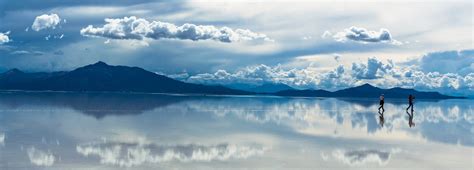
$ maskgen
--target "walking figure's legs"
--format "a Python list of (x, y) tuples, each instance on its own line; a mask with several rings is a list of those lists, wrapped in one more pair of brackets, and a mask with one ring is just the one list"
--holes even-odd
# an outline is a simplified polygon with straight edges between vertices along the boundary
[(407, 111), (411, 108), (412, 113), (413, 111), (413, 104), (410, 103), (408, 107), (406, 109)]

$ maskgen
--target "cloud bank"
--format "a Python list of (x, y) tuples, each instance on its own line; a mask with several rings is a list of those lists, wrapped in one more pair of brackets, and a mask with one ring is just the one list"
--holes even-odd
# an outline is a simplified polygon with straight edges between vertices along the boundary
[[(341, 42), (345, 42), (349, 40), (364, 43), (391, 43), (396, 45), (400, 45), (402, 43), (401, 42), (394, 40), (388, 29), (381, 28), (379, 31), (371, 31), (364, 28), (353, 26), (351, 26), (351, 27), (335, 34), (333, 37), (335, 40)], [(327, 37), (329, 34), (329, 32), (325, 32), (322, 37)]]
[(11, 41), (8, 35), (9, 35), (10, 32), (2, 33), (0, 31), (0, 45), (7, 43)]
[(95, 37), (101, 37), (113, 39), (122, 39), (141, 40), (146, 38), (158, 40), (159, 39), (174, 39), (198, 41), (199, 40), (212, 40), (229, 43), (231, 42), (248, 41), (272, 41), (264, 34), (257, 33), (244, 29), (233, 29), (226, 27), (217, 28), (217, 27), (210, 25), (196, 25), (187, 23), (180, 26), (165, 22), (157, 21), (151, 21), (133, 16), (115, 19), (106, 18), (105, 20), (106, 24), (101, 27), (95, 27), (91, 25), (81, 29), (80, 33), (84, 36)]
[(35, 147), (31, 147), (27, 149), (27, 152), (30, 162), (35, 165), (40, 166), (52, 166), (54, 163), (55, 162), (55, 158), (53, 154), (51, 154), (51, 153), (36, 149)]
[(429, 53), (423, 56), (418, 62), (419, 65), (423, 71), (428, 72), (437, 72), (445, 74), (448, 73), (455, 73), (463, 75), (466, 75), (470, 73), (474, 73), (474, 50), (461, 50), (457, 51), (455, 50), (451, 51), (435, 52)]
[(51, 14), (44, 14), (36, 17), (31, 27), (34, 31), (38, 31), (51, 28), (51, 29), (55, 29), (58, 24), (59, 26), (59, 24), (61, 20), (59, 16), (59, 15), (53, 13)]
[[(232, 72), (225, 70), (219, 70), (213, 73), (205, 73), (193, 75), (181, 80), (193, 83), (206, 84), (214, 84), (229, 85), (242, 83), (244, 84), (260, 85), (266, 83), (285, 84), (295, 88), (304, 89), (310, 88), (314, 89), (337, 90), (364, 84), (365, 83), (370, 83), (379, 87), (384, 88), (401, 87), (427, 91), (437, 91), (446, 94), (453, 95), (472, 96), (474, 93), (474, 73), (472, 72), (464, 75), (456, 73), (441, 73), (435, 70), (429, 71), (425, 71), (415, 65), (411, 65), (401, 64), (397, 65), (390, 60), (386, 61), (382, 61), (374, 57), (368, 59), (366, 63), (356, 62), (352, 63), (351, 67), (340, 65), (330, 71), (322, 72), (315, 67), (311, 66), (300, 69), (285, 69), (278, 65), (276, 66), (259, 65), (242, 68)], [(459, 53), (467, 53), (464, 50)]]
[(128, 167), (140, 165), (146, 163), (156, 163), (174, 161), (186, 162), (195, 161), (207, 162), (216, 160), (223, 161), (231, 159), (245, 159), (252, 156), (261, 155), (265, 152), (262, 147), (250, 146), (241, 146), (229, 144), (207, 145), (197, 145), (193, 144), (187, 145), (174, 145), (174, 146), (150, 144), (132, 143), (112, 142), (104, 143), (95, 143), (80, 145), (76, 146), (76, 151), (80, 154), (87, 157), (90, 156), (95, 156), (99, 157), (102, 164), (113, 165), (124, 167)]

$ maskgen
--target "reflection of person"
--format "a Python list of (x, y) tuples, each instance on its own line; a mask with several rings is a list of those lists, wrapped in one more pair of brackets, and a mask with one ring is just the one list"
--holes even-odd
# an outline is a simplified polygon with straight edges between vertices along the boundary
[[(384, 111), (384, 94), (383, 94), (379, 97), (380, 99), (380, 103), (379, 101), (380, 107), (378, 108), (379, 114), (382, 113), (383, 115)], [(379, 111), (382, 109), (382, 112)]]
[(414, 96), (410, 94), (408, 98), (409, 101), (409, 105), (406, 110), (408, 111), (411, 107), (411, 111), (413, 114), (413, 100), (416, 98)]
[(415, 122), (414, 124), (413, 119), (414, 113), (413, 115), (413, 110), (411, 110), (411, 115), (408, 111), (408, 109), (406, 113), (408, 114), (409, 118), (409, 122), (408, 123), (409, 127), (414, 127), (415, 126)]
[(384, 118), (383, 114), (378, 113), (380, 114), (379, 119), (380, 124), (383, 128), (384, 122)]
[[(384, 115), (383, 117), (384, 109), (384, 94), (383, 94), (379, 97), (380, 101), (379, 100), (380, 107), (378, 109), (380, 123), (383, 128), (384, 122)], [(382, 108), (382, 113), (381, 111)]]

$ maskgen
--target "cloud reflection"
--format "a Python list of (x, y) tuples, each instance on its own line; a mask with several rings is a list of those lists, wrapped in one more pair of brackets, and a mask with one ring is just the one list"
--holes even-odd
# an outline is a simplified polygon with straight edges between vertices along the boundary
[(134, 115), (149, 112), (157, 112), (163, 116), (170, 117), (169, 113), (207, 113), (220, 119), (234, 118), (257, 124), (265, 124), (281, 126), (293, 131), (307, 135), (380, 140), (400, 140), (433, 141), (451, 144), (474, 146), (474, 132), (471, 127), (474, 123), (474, 109), (471, 104), (473, 100), (418, 100), (415, 104), (414, 121), (418, 125), (411, 129), (407, 127), (408, 118), (404, 110), (407, 101), (401, 100), (387, 100), (386, 109), (384, 116), (385, 124), (381, 128), (377, 122), (378, 116), (376, 102), (369, 99), (302, 98), (260, 97), (207, 97), (185, 96), (131, 94), (110, 94), (94, 93), (86, 94), (52, 93), (14, 93), (10, 94), (6, 93), (0, 96), (0, 107), (8, 111), (29, 108), (29, 106), (51, 106), (55, 109), (70, 108), (86, 115), (91, 115), (97, 118), (103, 118), (110, 115)]
[(349, 151), (339, 150), (335, 150), (332, 154), (333, 158), (342, 162), (349, 165), (361, 165), (369, 163), (377, 163), (380, 165), (384, 165), (388, 163), (392, 154), (397, 152), (399, 151), (381, 151), (373, 149), (369, 149), (365, 150), (355, 150)]
[(31, 147), (27, 149), (27, 153), (30, 161), (32, 164), (39, 166), (51, 166), (53, 165), (55, 161), (55, 157), (52, 153), (44, 151), (35, 148), (35, 147)]
[(260, 146), (244, 146), (224, 143), (216, 145), (200, 145), (196, 144), (180, 145), (169, 145), (145, 144), (134, 142), (124, 143), (126, 142), (100, 142), (96, 143), (83, 144), (76, 146), (76, 151), (80, 154), (87, 157), (92, 156), (99, 157), (102, 164), (110, 165), (114, 165), (122, 167), (129, 167), (141, 165), (147, 163), (157, 163), (173, 161), (186, 162), (192, 162), (196, 161), (201, 162), (220, 161), (224, 161), (232, 159), (245, 159), (252, 156), (261, 155), (265, 152), (266, 149)]
[[(376, 103), (367, 99), (361, 99), (354, 101), (329, 98), (323, 99), (315, 99), (295, 98), (291, 99), (273, 98), (230, 98), (222, 100), (206, 100), (185, 102), (191, 110), (209, 112), (219, 117), (236, 117), (239, 119), (254, 123), (273, 123), (282, 126), (287, 126), (298, 132), (311, 135), (344, 137), (349, 138), (359, 138), (409, 140), (420, 140), (422, 141), (426, 139), (445, 143), (467, 145), (474, 145), (474, 139), (470, 138), (474, 132), (467, 127), (472, 127), (474, 114), (474, 109), (469, 103), (473, 101), (467, 100), (418, 101), (415, 105), (414, 120), (417, 123), (417, 128), (407, 130), (406, 125), (408, 120), (404, 112), (405, 102), (398, 100), (387, 103), (385, 117), (385, 125), (382, 129), (377, 122), (378, 115), (376, 106), (370, 103)], [(451, 129), (448, 134), (439, 133), (439, 128), (446, 129)]]

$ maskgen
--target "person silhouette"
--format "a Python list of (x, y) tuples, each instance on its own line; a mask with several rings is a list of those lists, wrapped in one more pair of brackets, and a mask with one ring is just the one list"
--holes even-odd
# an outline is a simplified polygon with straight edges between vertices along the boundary
[[(413, 121), (414, 112), (413, 101), (415, 98), (414, 96), (410, 94), (408, 97), (409, 105), (406, 109), (406, 113), (408, 114), (409, 118), (409, 123), (408, 121), (409, 127), (414, 127), (415, 125), (415, 123)], [(411, 114), (407, 111), (411, 108)]]
[(408, 113), (408, 111), (411, 107), (411, 111), (413, 114), (413, 100), (416, 98), (414, 96), (410, 94), (408, 98), (409, 104), (409, 105), (406, 109)]
[[(383, 115), (384, 111), (384, 94), (380, 94), (382, 95), (378, 98), (380, 99), (379, 103), (380, 107), (378, 108), (379, 114), (382, 113)], [(382, 109), (382, 112), (379, 111)]]

